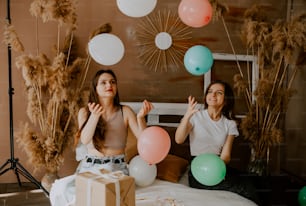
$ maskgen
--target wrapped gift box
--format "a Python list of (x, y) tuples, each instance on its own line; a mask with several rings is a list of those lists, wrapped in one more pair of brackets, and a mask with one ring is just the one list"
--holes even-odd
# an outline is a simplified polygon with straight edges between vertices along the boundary
[(135, 181), (133, 177), (125, 175), (114, 175), (114, 173), (104, 174), (99, 175), (88, 172), (77, 174), (76, 181), (76, 206), (135, 206)]

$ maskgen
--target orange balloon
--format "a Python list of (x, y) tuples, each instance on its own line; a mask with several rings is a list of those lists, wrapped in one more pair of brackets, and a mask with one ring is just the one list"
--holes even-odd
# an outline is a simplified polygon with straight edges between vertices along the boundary
[(211, 5), (209, 1), (207, 0), (182, 0), (179, 5), (178, 9), (178, 13), (180, 18), (182, 22), (191, 27), (197, 27), (195, 28), (201, 27), (206, 25), (211, 21), (213, 10)]
[(166, 157), (169, 152), (171, 144), (170, 136), (169, 135), (167, 131), (160, 127), (156, 126), (153, 126), (146, 128), (140, 135), (137, 142), (137, 147), (139, 155), (139, 156), (149, 164), (156, 164), (160, 162)]

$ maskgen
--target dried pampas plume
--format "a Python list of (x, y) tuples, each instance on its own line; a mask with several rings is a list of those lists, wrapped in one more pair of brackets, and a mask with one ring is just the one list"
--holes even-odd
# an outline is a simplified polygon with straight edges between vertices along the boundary
[(257, 57), (257, 63), (259, 68), (259, 72), (256, 87), (251, 90), (251, 86), (245, 84), (250, 77), (248, 72), (247, 76), (241, 73), (234, 75), (234, 88), (238, 90), (238, 93), (244, 92), (245, 96), (253, 91), (253, 99), (246, 98), (249, 110), (245, 118), (242, 119), (241, 125), (241, 130), (244, 137), (251, 142), (252, 147), (255, 152), (256, 158), (266, 158), (270, 147), (275, 145), (281, 143), (283, 136), (278, 124), (281, 114), (286, 110), (290, 99), (295, 92), (291, 87), (298, 68), (295, 61), (295, 53), (302, 51), (306, 44), (306, 13), (286, 21), (279, 19), (274, 22), (269, 22), (263, 6), (256, 5), (245, 12), (245, 19), (242, 28), (242, 39), (248, 50), (248, 54), (250, 50), (253, 55)]
[(89, 35), (89, 40), (93, 38), (94, 36), (104, 33), (110, 33), (112, 31), (112, 27), (111, 24), (107, 23), (105, 24), (104, 24), (100, 26), (92, 32), (90, 36)]
[(19, 38), (15, 30), (14, 26), (8, 23), (6, 23), (4, 31), (4, 43), (11, 47), (13, 51), (18, 52), (22, 52), (24, 51), (24, 47)]
[[(84, 84), (89, 66), (88, 58), (84, 59), (77, 56), (77, 49), (73, 34), (76, 27), (75, 0), (34, 0), (31, 5), (30, 12), (34, 17), (41, 18), (44, 23), (50, 21), (57, 21), (58, 25), (56, 51), (51, 58), (39, 51), (38, 36), (36, 36), (37, 48), (37, 55), (23, 54), (16, 58), (16, 65), (23, 77), (27, 101), (27, 108), (26, 112), (32, 125), (27, 122), (20, 127), (20, 131), (16, 135), (16, 139), (29, 156), (29, 160), (36, 170), (44, 168), (48, 171), (58, 171), (64, 160), (64, 151), (71, 145), (74, 134), (78, 131), (77, 119), (77, 115), (79, 108), (85, 105), (88, 100), (84, 93)], [(59, 41), (61, 25), (68, 28), (65, 34), (65, 39), (62, 46), (60, 46), (61, 41)], [(11, 39), (15, 38), (14, 32), (10, 32), (8, 35)]]
[(219, 2), (216, 0), (209, 0), (210, 3), (213, 9), (213, 14), (212, 18), (214, 21), (218, 20), (224, 16), (224, 14), (228, 12), (229, 10), (228, 6)]
[(44, 23), (48, 22), (49, 21), (57, 21), (61, 26), (64, 24), (70, 25), (70, 29), (71, 27), (73, 31), (74, 30), (76, 29), (76, 22), (77, 18), (75, 4), (76, 4), (76, 0), (34, 0), (31, 4), (29, 11), (30, 11), (31, 15), (35, 16), (37, 18), (41, 18)]

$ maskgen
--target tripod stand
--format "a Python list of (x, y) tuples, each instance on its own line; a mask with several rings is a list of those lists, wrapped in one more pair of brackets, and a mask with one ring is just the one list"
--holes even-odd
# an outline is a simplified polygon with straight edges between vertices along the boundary
[[(13, 170), (17, 178), (19, 186), (21, 186), (21, 182), (19, 174), (20, 174), (36, 185), (39, 188), (43, 190), (46, 194), (47, 195), (49, 195), (49, 192), (23, 167), (19, 161), (19, 159), (14, 157), (14, 148), (13, 119), (13, 103), (12, 99), (14, 92), (14, 88), (12, 87), (12, 83), (11, 62), (11, 47), (12, 46), (8, 45), (8, 73), (9, 87), (8, 91), (9, 97), (9, 111), (10, 135), (10, 157), (0, 168), (0, 176), (10, 170)], [(7, 20), (9, 24), (11, 22), (10, 17), (10, 0), (7, 0)], [(8, 167), (5, 169), (3, 168)]]

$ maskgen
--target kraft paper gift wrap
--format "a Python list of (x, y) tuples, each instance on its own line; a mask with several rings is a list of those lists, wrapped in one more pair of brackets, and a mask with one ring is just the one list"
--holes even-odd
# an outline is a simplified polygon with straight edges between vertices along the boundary
[(133, 177), (125, 175), (120, 172), (113, 172), (99, 175), (88, 172), (77, 174), (76, 181), (76, 206), (135, 206), (135, 181)]

